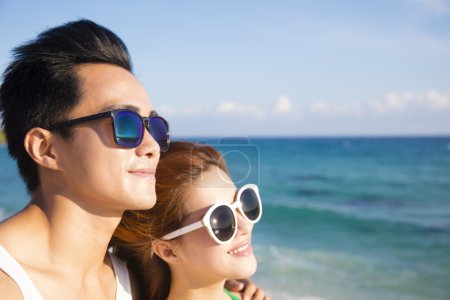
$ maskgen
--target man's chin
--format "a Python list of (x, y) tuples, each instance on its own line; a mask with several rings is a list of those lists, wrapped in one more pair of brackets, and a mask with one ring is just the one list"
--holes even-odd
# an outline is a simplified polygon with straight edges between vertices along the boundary
[(156, 195), (152, 196), (154, 197), (143, 199), (137, 203), (137, 207), (132, 209), (135, 210), (145, 210), (153, 208), (156, 203)]

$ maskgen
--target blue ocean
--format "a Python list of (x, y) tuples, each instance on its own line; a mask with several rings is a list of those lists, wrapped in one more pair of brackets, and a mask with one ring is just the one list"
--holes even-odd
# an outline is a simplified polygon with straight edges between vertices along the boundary
[[(450, 137), (398, 138), (271, 138), (227, 139), (189, 139), (215, 146), (222, 152), (237, 185), (253, 182), (259, 184), (264, 207), (261, 221), (254, 226), (253, 247), (258, 260), (258, 270), (253, 279), (274, 299), (332, 299), (337, 300), (350, 299), (387, 300), (450, 299)], [(28, 202), (28, 196), (5, 146), (0, 146), (0, 218), (4, 218), (22, 208)]]

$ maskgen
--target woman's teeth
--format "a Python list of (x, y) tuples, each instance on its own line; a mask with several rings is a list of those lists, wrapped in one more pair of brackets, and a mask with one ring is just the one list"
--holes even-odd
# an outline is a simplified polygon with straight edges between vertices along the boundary
[(237, 249), (228, 251), (228, 254), (236, 255), (235, 254), (247, 255), (250, 253), (244, 252), (246, 253), (241, 253), (248, 249), (249, 245), (248, 242), (246, 245), (242, 246)]

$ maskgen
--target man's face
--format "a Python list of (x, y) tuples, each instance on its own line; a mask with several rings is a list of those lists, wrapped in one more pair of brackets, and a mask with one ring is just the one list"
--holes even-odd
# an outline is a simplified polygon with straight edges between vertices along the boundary
[[(61, 154), (58, 158), (67, 189), (65, 193), (80, 206), (89, 211), (106, 213), (131, 209), (147, 209), (153, 207), (156, 200), (155, 187), (155, 172), (159, 157), (159, 146), (146, 130), (142, 143), (138, 147), (129, 149), (115, 145), (111, 118), (105, 118), (73, 125), (74, 135), (73, 140), (65, 141), (59, 138), (57, 143)], [(107, 64), (86, 64), (78, 67), (77, 72), (80, 79), (81, 98), (79, 104), (70, 114), (68, 119), (73, 119), (115, 109), (134, 107), (141, 116), (148, 116), (152, 110), (147, 94), (144, 88), (131, 73), (122, 68)]]

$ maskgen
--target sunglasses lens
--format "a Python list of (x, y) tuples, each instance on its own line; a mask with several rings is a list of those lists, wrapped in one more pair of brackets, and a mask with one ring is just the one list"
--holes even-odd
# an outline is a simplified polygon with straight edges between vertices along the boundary
[(214, 234), (217, 238), (219, 240), (223, 242), (230, 240), (233, 236), (236, 228), (235, 219), (233, 212), (229, 207), (225, 206), (218, 206), (212, 213), (210, 219), (210, 224)]
[(163, 151), (164, 152), (168, 150), (169, 146), (168, 132), (168, 128), (167, 124), (163, 118), (159, 117), (151, 117), (149, 121), (149, 123), (150, 133), (155, 140), (159, 145), (162, 152)]
[(258, 196), (254, 190), (250, 188), (246, 188), (242, 193), (240, 199), (242, 207), (242, 210), (247, 218), (251, 221), (256, 221), (259, 217), (261, 213), (261, 209), (259, 199), (258, 201)]
[(144, 130), (142, 121), (140, 117), (136, 113), (129, 111), (121, 111), (116, 114), (114, 123), (115, 127), (115, 132), (117, 144), (120, 146), (129, 148), (132, 147), (136, 147), (141, 142), (143, 135)]

